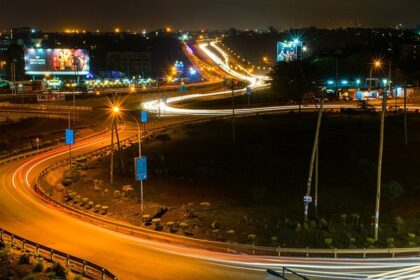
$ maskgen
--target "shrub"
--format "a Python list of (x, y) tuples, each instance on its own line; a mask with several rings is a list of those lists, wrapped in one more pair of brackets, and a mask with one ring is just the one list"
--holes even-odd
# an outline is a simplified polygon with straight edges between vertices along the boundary
[(404, 189), (402, 185), (395, 181), (392, 181), (382, 185), (382, 194), (384, 198), (385, 199), (389, 201), (394, 202), (404, 194)]
[(373, 248), (375, 246), (373, 246), (376, 242), (376, 240), (372, 238), (368, 237), (366, 239), (367, 245), (368, 243), (369, 248)]
[(166, 223), (168, 231), (172, 232), (174, 227), (174, 222), (172, 221), (170, 221)]
[(394, 218), (394, 221), (397, 231), (400, 232), (404, 231), (405, 227), (405, 220), (402, 218), (398, 216)]
[(278, 237), (276, 236), (272, 236), (271, 239), (271, 241), (273, 245), (277, 245), (278, 243)]
[(410, 239), (414, 239), (416, 236), (416, 234), (410, 232), (409, 234), (408, 232), (408, 238)]
[(28, 254), (23, 254), (19, 257), (18, 264), (29, 264), (30, 262), (30, 258)]
[(390, 246), (390, 248), (394, 247), (394, 242), (395, 242), (394, 238), (386, 238), (386, 242), (389, 248)]
[(315, 228), (317, 227), (317, 224), (315, 220), (311, 220), (309, 223), (310, 228), (314, 229)]
[(33, 272), (39, 273), (37, 272), (42, 272), (43, 268), (43, 264), (42, 262), (38, 262), (34, 267)]
[(327, 246), (331, 246), (333, 242), (333, 239), (331, 238), (326, 238), (325, 237), (324, 242)]
[(252, 243), (254, 244), (256, 239), (256, 234), (249, 234), (248, 236), (248, 240)]
[(65, 269), (60, 263), (56, 262), (53, 267), (52, 270), (55, 274), (55, 276), (61, 278), (66, 279), (67, 277), (67, 273)]
[(235, 234), (235, 230), (233, 229), (229, 229), (231, 230), (227, 230), (226, 233), (227, 234), (231, 236), (233, 236)]
[(187, 230), (187, 229), (189, 225), (187, 223), (183, 222), (182, 221), (179, 225), (180, 227), (183, 231)]

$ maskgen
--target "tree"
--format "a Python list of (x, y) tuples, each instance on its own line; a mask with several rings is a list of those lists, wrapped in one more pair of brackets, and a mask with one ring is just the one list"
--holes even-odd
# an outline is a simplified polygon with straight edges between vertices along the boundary
[(404, 187), (399, 183), (395, 181), (393, 181), (383, 184), (382, 189), (382, 194), (384, 198), (392, 202), (393, 203), (404, 194)]
[(319, 79), (316, 65), (308, 61), (304, 60), (303, 61), (297, 60), (299, 61), (282, 62), (277, 63), (271, 75), (273, 79), (272, 86), (278, 92), (280, 101), (281, 100), (293, 101), (295, 104), (299, 104), (299, 110), (302, 103), (304, 96), (311, 93), (313, 94), (318, 92), (318, 83)]

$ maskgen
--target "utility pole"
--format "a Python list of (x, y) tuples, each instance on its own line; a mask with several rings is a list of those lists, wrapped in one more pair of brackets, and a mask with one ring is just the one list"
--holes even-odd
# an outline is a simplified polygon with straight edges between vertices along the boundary
[(406, 147), (408, 144), (407, 126), (407, 89), (405, 84), (404, 89), (404, 143)]
[(304, 197), (304, 220), (307, 221), (308, 219), (308, 214), (309, 204), (312, 200), (312, 197), (310, 196), (311, 192), (312, 178), (314, 168), (314, 164), (317, 151), (318, 147), (319, 133), (322, 119), (323, 107), (323, 100), (321, 97), (320, 104), (320, 109), (318, 115), (316, 130), (313, 148), (312, 151), (310, 164), (309, 169), (309, 173), (307, 183), (307, 187), (306, 194)]
[(236, 141), (235, 121), (235, 100), (234, 85), (235, 81), (236, 80), (232, 79), (232, 140), (235, 141)]
[[(384, 89), (383, 95), (382, 106), (381, 118), (380, 129), (379, 150), (377, 170), (377, 187), (376, 198), (375, 215), (375, 219), (374, 238), (376, 242), (378, 240), (379, 222), (380, 203), (381, 195), (381, 187), (382, 165), (383, 150), (384, 138), (384, 126), (386, 107), (387, 98), (387, 94)], [(388, 87), (388, 92), (391, 92), (391, 70), (392, 66), (390, 60), (389, 64)]]
[(318, 192), (319, 168), (318, 164), (319, 156), (319, 138), (318, 140), (316, 152), (315, 165), (315, 192), (314, 197), (315, 215), (316, 219), (318, 219)]
[(11, 75), (12, 89), (12, 94), (16, 94), (17, 93), (16, 86), (16, 63), (14, 62), (12, 62), (10, 66)]
[[(71, 172), (72, 168), (72, 158), (71, 151), (72, 153), (71, 146), (73, 145), (69, 144), (68, 147), (69, 145), (69, 169)], [(71, 114), (69, 109), (68, 114), (68, 128), (70, 131), (71, 127)]]

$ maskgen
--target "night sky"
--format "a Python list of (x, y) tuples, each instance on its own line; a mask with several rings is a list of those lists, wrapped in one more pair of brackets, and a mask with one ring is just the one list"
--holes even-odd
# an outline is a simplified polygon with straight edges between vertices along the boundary
[(409, 27), (420, 23), (420, 0), (301, 0), (129, 0), (60, 0), (0, 0), (0, 29), (7, 29), (11, 27), (27, 26), (36, 27), (46, 31), (64, 30), (66, 28), (74, 28), (92, 30), (112, 30), (116, 27), (127, 30), (155, 29), (161, 27), (170, 26), (176, 29), (225, 29), (232, 27), (243, 29), (265, 28), (269, 26), (284, 27), (304, 27), (312, 25), (323, 27), (330, 27), (349, 26), (357, 22), (363, 26), (387, 27), (402, 23)]

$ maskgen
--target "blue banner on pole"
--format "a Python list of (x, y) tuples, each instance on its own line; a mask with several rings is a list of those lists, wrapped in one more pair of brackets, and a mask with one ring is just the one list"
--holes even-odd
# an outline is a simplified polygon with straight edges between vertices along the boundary
[(251, 87), (247, 87), (246, 89), (246, 93), (247, 95), (251, 95), (252, 91)]
[(163, 103), (167, 104), (167, 96), (165, 95), (163, 95), (162, 99)]
[(143, 123), (147, 123), (148, 121), (148, 113), (146, 111), (142, 111), (141, 114), (141, 122)]
[(135, 158), (135, 169), (136, 175), (135, 173), (136, 181), (142, 181), (147, 180), (147, 157), (137, 157), (139, 158)]
[(65, 143), (68, 145), (70, 145), (74, 144), (74, 130), (68, 129), (66, 129), (65, 134)]

